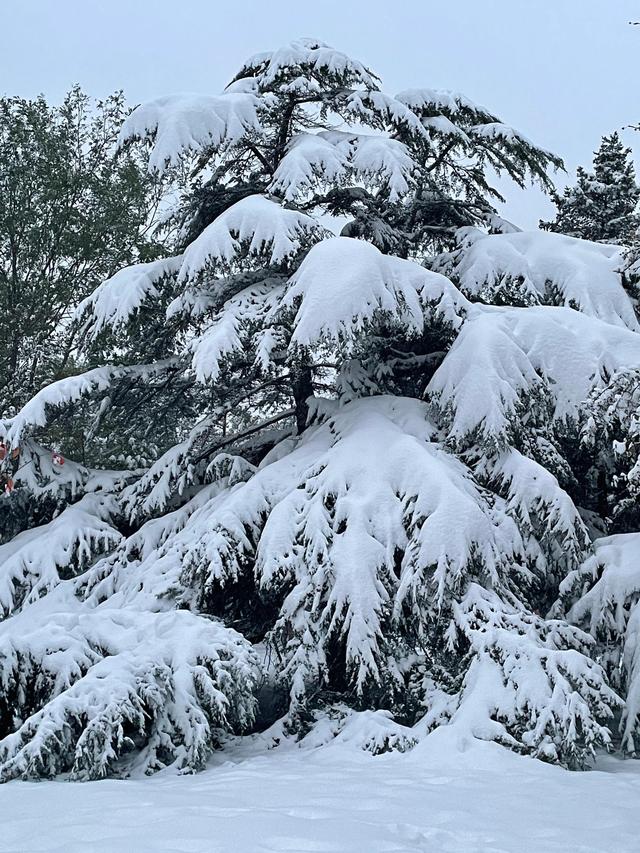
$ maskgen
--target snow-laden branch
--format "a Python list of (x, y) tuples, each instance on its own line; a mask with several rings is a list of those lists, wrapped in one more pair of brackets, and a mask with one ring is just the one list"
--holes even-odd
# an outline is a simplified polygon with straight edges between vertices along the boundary
[(123, 124), (119, 137), (119, 145), (136, 138), (149, 138), (153, 140), (149, 160), (149, 168), (161, 172), (169, 165), (176, 165), (183, 153), (209, 148), (218, 149), (223, 146), (235, 144), (250, 132), (260, 135), (261, 127), (258, 115), (259, 100), (251, 93), (226, 93), (219, 96), (191, 94), (170, 95), (145, 103), (133, 110)]
[(359, 61), (319, 40), (308, 38), (301, 38), (293, 41), (287, 45), (274, 50), (257, 54), (246, 61), (233, 81), (248, 79), (267, 89), (288, 83), (290, 87), (289, 91), (299, 95), (319, 92), (316, 80), (326, 78), (342, 86), (358, 84), (370, 88), (377, 88), (378, 78)]
[(147, 301), (159, 298), (160, 294), (157, 285), (166, 278), (177, 273), (182, 263), (182, 256), (179, 256), (138, 264), (123, 268), (99, 285), (94, 292), (80, 303), (75, 312), (75, 319), (81, 320), (88, 315), (90, 333), (93, 338), (106, 327), (111, 328), (126, 324), (130, 319)]
[(13, 417), (0, 422), (0, 434), (9, 445), (17, 446), (25, 433), (36, 427), (44, 427), (48, 421), (48, 410), (76, 402), (88, 396), (98, 394), (108, 389), (116, 381), (125, 378), (143, 381), (176, 370), (179, 363), (176, 358), (169, 358), (164, 361), (148, 364), (125, 366), (106, 366), (92, 369), (84, 373), (62, 379), (48, 385), (34, 395), (28, 403)]
[(504, 446), (519, 428), (524, 412), (543, 423), (550, 418), (558, 422), (577, 417), (580, 407), (592, 390), (604, 384), (607, 378), (617, 371), (640, 363), (640, 335), (626, 328), (614, 325), (567, 308), (545, 307), (517, 308), (499, 308), (491, 306), (476, 306), (469, 314), (451, 350), (431, 381), (428, 390), (447, 428), (450, 440), (461, 446), (481, 439), (490, 446)]
[[(256, 660), (248, 643), (237, 633), (212, 620), (183, 611), (160, 613), (102, 607), (82, 611), (69, 600), (69, 589), (59, 589), (58, 608), (38, 625), (29, 619), (11, 620), (11, 631), (0, 629), (0, 697), (11, 702), (14, 713), (23, 719), (14, 731), (0, 740), (0, 780), (52, 777), (69, 771), (75, 779), (98, 779), (114, 771), (131, 757), (132, 736), (143, 745), (141, 755), (136, 755), (138, 768), (150, 772), (171, 764), (185, 770), (201, 770), (223, 731), (240, 731), (252, 722), (255, 708), (252, 692), (256, 674)], [(35, 704), (34, 686), (40, 694)]]
[(587, 757), (593, 757), (598, 748), (608, 747), (611, 739), (606, 724), (622, 701), (608, 685), (602, 668), (587, 656), (593, 639), (565, 622), (542, 619), (519, 608), (507, 606), (492, 592), (472, 583), (460, 604), (454, 606), (455, 633), (459, 632), (471, 645), (472, 661), (463, 682), (458, 710), (452, 715), (451, 726), (463, 734), (485, 740), (495, 740), (514, 749), (548, 761), (556, 761), (574, 769), (583, 767)]
[(316, 186), (325, 186), (349, 180), (364, 181), (372, 185), (388, 185), (391, 201), (396, 201), (409, 190), (411, 177), (417, 166), (407, 146), (398, 140), (379, 135), (370, 135), (335, 130), (316, 133), (302, 133), (293, 137), (284, 156), (278, 165), (269, 188), (271, 192), (280, 194), (290, 203)]
[(464, 248), (453, 253), (441, 256), (433, 267), (451, 277), (468, 298), (495, 302), (498, 298), (522, 304), (550, 304), (571, 307), (604, 321), (636, 331), (640, 330), (633, 304), (622, 283), (622, 248), (615, 246), (605, 245), (549, 232), (527, 232), (486, 235), (475, 229), (462, 229), (459, 236)]
[(112, 517), (117, 514), (117, 505), (112, 496), (86, 495), (79, 501), (69, 506), (49, 523), (24, 531), (0, 547), (0, 611), (4, 617), (20, 607), (34, 601), (50, 592), (65, 577), (80, 573), (101, 553), (109, 551), (118, 545), (123, 536), (111, 525)]
[(250, 257), (262, 256), (269, 265), (276, 266), (299, 252), (302, 247), (322, 238), (326, 232), (316, 220), (305, 214), (284, 207), (278, 203), (259, 195), (253, 195), (239, 201), (214, 220), (186, 250), (179, 272), (179, 280), (184, 281), (194, 279), (205, 270), (213, 268), (216, 264), (233, 265), (245, 250)]
[(312, 248), (289, 283), (276, 316), (284, 310), (294, 310), (292, 345), (312, 345), (323, 339), (342, 340), (349, 344), (357, 339), (376, 314), (397, 322), (409, 334), (420, 334), (425, 324), (425, 314), (429, 311), (442, 322), (455, 328), (461, 323), (461, 314), (469, 303), (444, 277), (428, 271), (414, 263), (385, 255), (369, 243), (344, 236), (323, 241)]
[(624, 751), (634, 755), (640, 745), (640, 532), (616, 535), (596, 540), (594, 544), (594, 553), (577, 569), (568, 575), (560, 589), (560, 600), (569, 605), (568, 618), (588, 630), (598, 642), (602, 662), (613, 684), (626, 699), (620, 723)]

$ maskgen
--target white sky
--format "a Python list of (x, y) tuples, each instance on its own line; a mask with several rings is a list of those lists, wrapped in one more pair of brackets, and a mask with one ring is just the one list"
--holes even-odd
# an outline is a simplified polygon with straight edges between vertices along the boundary
[[(247, 56), (305, 35), (319, 38), (365, 62), (382, 77), (385, 90), (392, 93), (405, 88), (424, 86), (458, 89), (488, 107), (537, 142), (563, 156), (571, 177), (577, 164), (588, 165), (602, 135), (640, 120), (640, 27), (630, 27), (627, 21), (640, 19), (640, 0), (363, 0), (164, 0), (0, 0), (0, 92), (30, 96), (41, 93), (56, 101), (76, 81), (95, 97), (123, 87), (131, 103), (178, 91), (219, 92)], [(507, 215), (522, 226), (535, 226), (539, 217), (551, 214), (554, 208), (536, 190), (510, 191)], [(640, 134), (625, 130), (622, 137), (640, 153)]]

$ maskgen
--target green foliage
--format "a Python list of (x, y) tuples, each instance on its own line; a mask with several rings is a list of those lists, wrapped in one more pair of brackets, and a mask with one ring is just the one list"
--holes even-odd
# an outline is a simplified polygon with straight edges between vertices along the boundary
[(79, 333), (68, 324), (72, 308), (104, 279), (124, 263), (156, 257), (160, 249), (154, 238), (154, 215), (162, 197), (162, 185), (132, 151), (116, 155), (117, 132), (128, 111), (121, 91), (94, 105), (77, 85), (67, 94), (61, 106), (50, 106), (42, 96), (32, 100), (16, 97), (0, 98), (0, 409), (7, 413), (20, 406), (40, 387), (71, 372)]

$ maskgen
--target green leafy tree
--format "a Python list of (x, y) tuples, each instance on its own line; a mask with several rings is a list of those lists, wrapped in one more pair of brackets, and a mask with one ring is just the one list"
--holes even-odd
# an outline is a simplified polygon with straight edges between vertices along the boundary
[(0, 410), (10, 411), (21, 404), (39, 387), (70, 372), (79, 332), (68, 323), (76, 304), (125, 261), (144, 260), (157, 255), (159, 248), (153, 237), (163, 185), (132, 152), (116, 153), (118, 131), (128, 111), (121, 91), (94, 105), (77, 85), (69, 92), (60, 106), (50, 106), (42, 96), (31, 100), (18, 97), (0, 98)]

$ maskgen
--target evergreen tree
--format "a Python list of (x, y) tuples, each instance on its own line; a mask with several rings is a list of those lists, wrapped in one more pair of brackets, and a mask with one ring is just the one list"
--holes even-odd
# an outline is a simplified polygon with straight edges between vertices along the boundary
[(566, 188), (562, 197), (554, 193), (553, 198), (558, 211), (554, 221), (539, 223), (542, 228), (593, 241), (627, 245), (633, 240), (640, 223), (638, 212), (638, 202), (640, 198), (640, 189), (636, 183), (635, 170), (631, 157), (631, 149), (624, 147), (617, 132), (603, 138), (600, 146), (594, 156), (592, 173), (581, 167), (577, 168), (577, 182), (575, 186)]
[[(594, 531), (607, 522), (586, 476), (600, 476), (605, 463), (581, 440), (586, 398), (601, 391), (614, 374), (640, 369), (640, 326), (621, 278), (617, 250), (551, 234), (484, 233), (507, 230), (496, 218), (485, 170), (489, 165), (521, 182), (529, 175), (548, 185), (546, 170), (560, 162), (460, 94), (420, 89), (388, 97), (374, 74), (357, 61), (319, 42), (303, 40), (249, 60), (222, 95), (165, 97), (135, 109), (120, 132), (124, 146), (143, 139), (155, 170), (187, 161), (196, 168), (195, 184), (178, 213), (184, 249), (177, 255), (125, 268), (102, 283), (79, 307), (84, 339), (114, 354), (110, 363), (52, 383), (1, 424), (7, 494), (0, 499), (4, 541), (0, 546), (0, 774), (4, 779), (70, 772), (80, 779), (169, 765), (198, 769), (227, 732), (243, 731), (255, 720), (257, 680), (272, 677), (286, 731), (300, 735), (323, 714), (333, 719), (345, 709), (384, 709), (421, 734), (441, 725), (570, 767), (584, 766), (597, 747), (610, 744), (607, 722), (621, 703), (592, 654), (594, 638), (562, 617), (545, 617), (564, 579), (590, 556)], [(67, 461), (45, 449), (71, 410), (87, 424), (85, 464)], [(136, 456), (116, 471), (103, 468), (113, 433), (137, 431)], [(276, 672), (255, 656), (265, 643)]]

